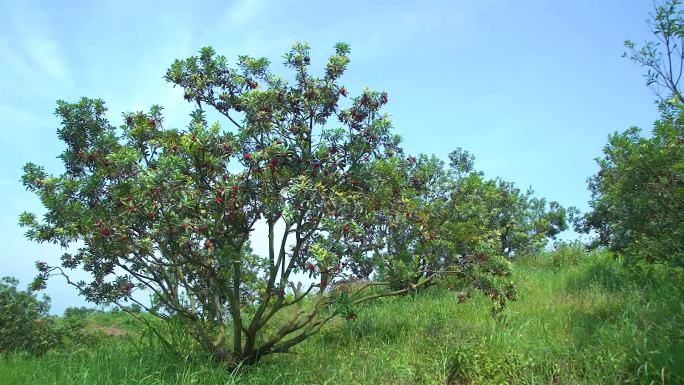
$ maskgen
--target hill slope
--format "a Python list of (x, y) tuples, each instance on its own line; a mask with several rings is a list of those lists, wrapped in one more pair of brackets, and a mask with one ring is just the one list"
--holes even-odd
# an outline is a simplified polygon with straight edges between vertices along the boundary
[(60, 384), (462, 384), (611, 384), (615, 383), (654, 384), (684, 383), (684, 342), (684, 314), (682, 274), (656, 269), (628, 271), (607, 255), (598, 253), (587, 255), (568, 248), (520, 261), (515, 265), (515, 277), (519, 290), (519, 300), (510, 304), (501, 320), (490, 318), (488, 300), (480, 295), (461, 305), (453, 293), (433, 289), (402, 298), (390, 298), (366, 307), (354, 322), (339, 320), (325, 328), (320, 334), (299, 346), (293, 354), (269, 357), (259, 366), (249, 371), (234, 375), (217, 366), (201, 360), (177, 360), (141, 338), (111, 337), (96, 349), (62, 353), (54, 352), (37, 359), (18, 354), (5, 357), (0, 361), (0, 384)]

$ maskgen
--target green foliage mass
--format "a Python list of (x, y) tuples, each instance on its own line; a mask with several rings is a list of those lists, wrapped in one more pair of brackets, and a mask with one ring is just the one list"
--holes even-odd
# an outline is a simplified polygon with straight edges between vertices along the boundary
[(60, 318), (48, 315), (50, 307), (50, 299), (46, 296), (39, 300), (33, 290), (22, 291), (17, 289), (18, 280), (11, 277), (4, 277), (0, 284), (0, 352), (22, 351), (34, 355), (41, 355), (52, 349), (64, 349), (71, 350), (92, 345), (97, 339), (96, 335), (84, 331), (85, 323), (83, 317), (77, 314), (70, 314)]
[(43, 299), (38, 299), (34, 292), (17, 290), (18, 280), (10, 277), (4, 277), (0, 283), (0, 351), (7, 352), (15, 350), (22, 350), (37, 354), (43, 353), (56, 343), (57, 337), (54, 332), (53, 321), (47, 317), (50, 306), (49, 298), (44, 296)]
[(588, 181), (592, 197), (590, 204), (592, 210), (581, 218), (577, 223), (578, 230), (585, 232), (595, 231), (597, 235), (593, 245), (605, 245), (614, 251), (619, 252), (632, 262), (637, 260), (665, 263), (675, 266), (684, 266), (684, 111), (678, 106), (679, 111), (671, 116), (666, 115), (656, 123), (650, 137), (643, 137), (637, 127), (611, 135), (608, 143), (604, 148), (604, 156), (598, 159), (600, 171)]
[(509, 259), (541, 251), (548, 241), (567, 227), (565, 210), (556, 202), (547, 203), (545, 199), (534, 198), (531, 191), (523, 193), (511, 183), (498, 179), (485, 179), (482, 172), (474, 171), (474, 156), (460, 148), (450, 154), (449, 166), (435, 156), (410, 157), (398, 170), (405, 175), (402, 179), (417, 191), (413, 198), (402, 203), (411, 208), (407, 214), (392, 222), (388, 229), (387, 247), (382, 258), (378, 260), (378, 280), (388, 280), (391, 287), (398, 289), (407, 285), (416, 285), (435, 274), (442, 272), (448, 273), (435, 278), (428, 284), (445, 283), (447, 287), (467, 293), (466, 288), (476, 288), (487, 294), (495, 303), (495, 312), (500, 311), (507, 301), (515, 298), (514, 284), (510, 280)]

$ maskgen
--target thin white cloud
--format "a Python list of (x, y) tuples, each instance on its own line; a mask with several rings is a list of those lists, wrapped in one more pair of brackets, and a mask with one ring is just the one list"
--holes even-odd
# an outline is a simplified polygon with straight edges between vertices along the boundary
[(25, 54), (29, 59), (33, 65), (34, 69), (45, 75), (54, 82), (60, 84), (70, 83), (70, 75), (61, 52), (62, 52), (57, 41), (41, 36), (37, 36), (28, 38), (21, 42), (21, 47)]
[(5, 100), (12, 105), (18, 98), (30, 95), (34, 98), (50, 94), (54, 91), (69, 89), (73, 84), (73, 80), (58, 42), (50, 38), (38, 36), (24, 37), (19, 32), (11, 37), (15, 37), (15, 41), (0, 38), (0, 68), (4, 69), (0, 77), (0, 88), (7, 90), (13, 90), (11, 94), (5, 93), (0, 96), (0, 100)]
[(263, 11), (265, 5), (263, 0), (236, 0), (228, 10), (228, 19), (231, 24), (240, 26), (245, 25), (257, 18)]

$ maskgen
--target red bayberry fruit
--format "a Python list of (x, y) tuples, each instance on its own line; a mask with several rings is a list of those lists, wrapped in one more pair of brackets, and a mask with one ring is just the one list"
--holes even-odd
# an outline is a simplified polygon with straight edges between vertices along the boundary
[(156, 127), (157, 121), (155, 118), (151, 118), (149, 121), (150, 125), (154, 127)]
[(345, 87), (344, 86), (339, 89), (339, 92), (341, 95), (346, 97), (347, 95), (347, 91)]
[(314, 264), (311, 262), (307, 262), (307, 269), (310, 271), (314, 271), (315, 269), (315, 264)]
[(347, 223), (345, 223), (342, 227), (342, 229), (344, 233), (348, 233), (350, 229), (350, 225)]
[(252, 158), (252, 154), (250, 153), (245, 153), (243, 156), (244, 159), (247, 160), (251, 160)]
[(129, 115), (129, 116), (126, 117), (126, 123), (130, 125), (131, 124), (133, 124), (133, 117)]
[(110, 230), (108, 228), (104, 227), (102, 229), (102, 235), (105, 236), (109, 236), (110, 234)]
[(221, 196), (216, 196), (218, 197), (215, 197), (215, 202), (219, 204), (221, 204), (223, 202), (223, 198), (219, 197)]

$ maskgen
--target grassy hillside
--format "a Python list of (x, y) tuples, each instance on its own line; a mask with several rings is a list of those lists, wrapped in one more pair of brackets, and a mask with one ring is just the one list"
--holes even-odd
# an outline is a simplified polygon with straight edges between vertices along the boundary
[[(519, 287), (519, 299), (508, 307), (502, 320), (494, 320), (489, 315), (490, 304), (486, 298), (478, 296), (460, 305), (453, 293), (437, 290), (425, 291), (409, 297), (386, 299), (366, 307), (355, 321), (337, 320), (315, 337), (296, 348), (293, 354), (268, 357), (259, 367), (233, 375), (219, 366), (197, 357), (182, 359), (171, 356), (144, 338), (128, 335), (108, 337), (93, 350), (83, 349), (66, 353), (52, 352), (38, 359), (19, 354), (3, 357), (0, 363), (0, 384), (20, 385), (115, 384), (433, 384), (684, 384), (684, 331), (683, 274), (657, 269), (627, 271), (605, 254), (583, 255), (569, 248), (517, 262), (514, 275)], [(107, 327), (105, 317), (91, 323), (97, 328)]]

